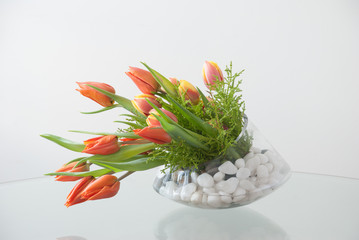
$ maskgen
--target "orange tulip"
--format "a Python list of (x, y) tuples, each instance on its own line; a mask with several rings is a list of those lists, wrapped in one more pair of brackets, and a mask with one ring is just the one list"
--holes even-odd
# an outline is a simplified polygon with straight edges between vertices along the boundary
[(83, 142), (86, 146), (84, 150), (81, 152), (86, 153), (92, 154), (107, 155), (112, 154), (118, 151), (119, 151), (120, 148), (118, 143), (117, 136), (113, 135), (105, 135), (107, 136), (103, 136), (89, 139)]
[(69, 207), (73, 205), (87, 201), (88, 199), (82, 197), (81, 194), (84, 189), (93, 181), (96, 180), (91, 176), (87, 177), (85, 177), (80, 180), (71, 191), (67, 197), (67, 202), (66, 200), (65, 206)]
[(105, 198), (109, 198), (115, 196), (119, 190), (120, 186), (120, 183), (116, 177), (112, 175), (104, 175), (88, 184), (81, 194), (81, 197), (88, 200), (96, 200)]
[(200, 95), (196, 88), (190, 83), (188, 81), (184, 80), (180, 80), (179, 91), (181, 95), (184, 94), (186, 100), (190, 100), (192, 104), (198, 104), (200, 99)]
[(133, 106), (140, 112), (147, 116), (148, 115), (149, 115), (150, 110), (152, 110), (153, 109), (151, 105), (148, 103), (146, 99), (147, 99), (151, 102), (158, 107), (161, 107), (161, 104), (157, 101), (155, 96), (150, 94), (141, 94), (134, 97), (134, 100), (131, 101)]
[(109, 97), (90, 87), (85, 84), (88, 84), (94, 86), (112, 93), (115, 93), (115, 89), (111, 86), (107, 84), (103, 83), (95, 82), (77, 82), (78, 86), (79, 84), (80, 89), (75, 89), (78, 91), (84, 96), (89, 98), (93, 100), (104, 107), (108, 107), (113, 105), (113, 100)]
[[(79, 162), (73, 162), (71, 163), (66, 165), (66, 164), (64, 165), (55, 172), (81, 172), (88, 171), (89, 169), (88, 165), (86, 163), (82, 163), (78, 166), (75, 169), (74, 166)], [(59, 175), (55, 177), (56, 181), (76, 181), (82, 178), (83, 177), (67, 176), (61, 176)]]
[(210, 89), (211, 89), (211, 86), (217, 81), (222, 81), (224, 80), (223, 75), (221, 70), (216, 63), (215, 63), (211, 61), (206, 61), (204, 64), (202, 72), (204, 81), (206, 86)]
[(159, 144), (166, 144), (171, 142), (171, 138), (167, 132), (162, 128), (156, 127), (146, 127), (142, 129), (133, 129), (134, 133), (152, 142)]
[(129, 76), (139, 89), (139, 90), (145, 94), (147, 94), (156, 93), (160, 86), (150, 72), (139, 68), (133, 67), (129, 67), (129, 72), (125, 72), (127, 76)]
[[(161, 125), (159, 121), (157, 120), (155, 116), (151, 115), (149, 115), (146, 120), (146, 123), (151, 127), (161, 127)], [(169, 117), (176, 122), (178, 122), (177, 117), (171, 112), (162, 108), (161, 109), (162, 113), (163, 112)], [(148, 113), (153, 114), (159, 116), (161, 115), (154, 109), (153, 109)]]

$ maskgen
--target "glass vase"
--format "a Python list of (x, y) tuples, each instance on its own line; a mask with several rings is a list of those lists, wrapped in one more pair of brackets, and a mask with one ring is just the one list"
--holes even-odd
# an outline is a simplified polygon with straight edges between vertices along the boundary
[(165, 197), (180, 203), (190, 206), (200, 208), (221, 209), (241, 206), (249, 204), (271, 193), (287, 181), (290, 175), (290, 167), (278, 153), (263, 136), (248, 118), (244, 116), (244, 123), (242, 131), (233, 147), (229, 148), (226, 154), (218, 157), (207, 162), (197, 168), (181, 169), (172, 172), (168, 169), (164, 169), (160, 170), (155, 179), (153, 185), (156, 192)]

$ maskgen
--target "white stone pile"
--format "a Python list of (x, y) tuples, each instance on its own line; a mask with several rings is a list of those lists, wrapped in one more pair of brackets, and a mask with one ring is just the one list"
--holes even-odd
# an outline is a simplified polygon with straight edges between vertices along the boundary
[[(226, 161), (216, 168), (215, 171), (207, 171), (212, 173), (210, 174), (206, 172), (199, 175), (195, 172), (191, 172), (187, 180), (181, 182), (177, 179), (173, 179), (163, 182), (163, 178), (158, 180), (162, 183), (158, 190), (161, 195), (179, 202), (204, 208), (225, 208), (233, 206), (244, 205), (250, 203), (259, 198), (269, 194), (284, 181), (289, 172), (289, 167), (280, 156), (269, 150), (262, 151), (253, 147), (245, 157), (238, 159), (232, 163), (231, 161)], [(180, 170), (176, 173), (172, 173), (172, 176), (180, 174)]]

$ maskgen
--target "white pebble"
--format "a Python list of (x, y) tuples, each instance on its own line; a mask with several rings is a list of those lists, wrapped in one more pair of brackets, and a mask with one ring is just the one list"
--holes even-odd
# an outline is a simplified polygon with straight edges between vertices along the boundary
[(258, 156), (260, 160), (260, 164), (264, 164), (268, 162), (269, 160), (267, 156), (263, 154), (258, 154), (255, 156)]
[(233, 197), (233, 201), (234, 203), (238, 203), (242, 201), (240, 200), (242, 200), (247, 196), (243, 195), (239, 195), (241, 196), (237, 196)]
[(196, 204), (197, 204), (202, 202), (202, 193), (200, 191), (196, 191), (196, 192), (192, 194), (191, 198), (191, 202), (195, 203)]
[(208, 205), (212, 206), (213, 207), (220, 207), (221, 205), (221, 200), (220, 196), (210, 195), (209, 197), (208, 195), (208, 199), (207, 201)]
[(219, 171), (225, 174), (230, 174), (228, 175), (236, 174), (237, 170), (237, 168), (232, 162), (228, 161), (224, 162), (222, 165), (221, 164), (218, 168)]
[(238, 169), (238, 170), (236, 174), (236, 177), (241, 180), (242, 179), (247, 179), (250, 175), (251, 172), (250, 171), (248, 168), (242, 168)]
[(207, 194), (203, 194), (202, 197), (202, 203), (203, 205), (207, 205), (208, 195)]
[(246, 190), (240, 187), (238, 187), (232, 195), (235, 196), (245, 195), (246, 194)]
[(267, 167), (268, 171), (268, 172), (272, 172), (272, 171), (274, 167), (272, 163), (266, 163), (265, 166)]
[(233, 177), (225, 181), (222, 181), (216, 184), (216, 188), (218, 191), (222, 191), (228, 193), (233, 193), (237, 187), (239, 182), (239, 180), (237, 178)]
[(210, 188), (213, 187), (214, 183), (213, 177), (207, 173), (202, 173), (204, 174), (199, 175), (197, 179), (197, 183), (202, 187), (206, 188)]
[(246, 190), (254, 190), (255, 188), (255, 187), (252, 182), (249, 181), (249, 180), (243, 179), (245, 180), (241, 180), (239, 184), (240, 186), (241, 187)]
[(243, 158), (239, 158), (241, 159), (237, 159), (235, 162), (235, 166), (238, 168), (241, 168), (245, 166), (245, 162)]
[(173, 198), (173, 194), (177, 188), (177, 184), (176, 183), (172, 181), (168, 181), (168, 183), (167, 181), (164, 189), (163, 192), (167, 197), (172, 198)]
[(246, 168), (248, 168), (251, 172), (256, 169), (259, 165), (260, 164), (260, 160), (259, 157), (255, 156), (254, 157), (247, 160), (246, 164)]
[(225, 196), (220, 196), (221, 201), (225, 203), (231, 203), (232, 201), (232, 197), (228, 196), (223, 195)]
[(225, 175), (225, 174), (221, 172), (217, 172), (213, 177), (214, 181), (218, 182), (224, 179)]
[(256, 173), (257, 173), (257, 177), (260, 178), (265, 178), (269, 176), (268, 168), (267, 167), (263, 165), (259, 165), (257, 168)]
[(214, 188), (203, 188), (203, 192), (209, 195), (211, 195), (217, 192), (216, 191)]
[(180, 194), (181, 196), (182, 187), (177, 188), (175, 191), (174, 191), (172, 196), (173, 198), (172, 199), (176, 201), (179, 201), (181, 198)]
[(222, 191), (218, 191), (218, 194), (222, 196), (229, 196), (230, 194)]
[(198, 186), (194, 183), (190, 183), (182, 187), (181, 196), (181, 200), (186, 201), (190, 201), (192, 194), (196, 191), (197, 187)]
[(256, 154), (261, 153), (261, 149), (256, 147), (251, 147), (250, 151)]
[(191, 175), (191, 180), (192, 182), (197, 184), (198, 172), (197, 174), (194, 170), (192, 173), (191, 171), (190, 177)]
[(252, 152), (250, 152), (245, 156), (242, 158), (246, 161), (254, 157), (254, 153)]

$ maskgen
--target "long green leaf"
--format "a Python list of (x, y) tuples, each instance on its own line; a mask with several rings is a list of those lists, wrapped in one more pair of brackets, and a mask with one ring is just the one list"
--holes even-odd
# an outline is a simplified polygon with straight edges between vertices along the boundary
[(138, 138), (142, 138), (140, 137), (134, 133), (133, 132), (121, 133), (123, 132), (117, 133), (100, 132), (78, 131), (80, 130), (71, 130), (68, 132), (84, 133), (84, 134), (99, 135), (114, 135), (119, 137), (132, 138), (136, 139)]
[(42, 134), (40, 136), (45, 138), (63, 147), (76, 152), (81, 152), (84, 150), (85, 146), (84, 144), (75, 142), (58, 136), (50, 134)]
[(150, 72), (155, 79), (161, 86), (166, 92), (168, 94), (175, 97), (177, 96), (177, 92), (176, 88), (169, 80), (159, 73), (153, 69), (149, 67), (146, 63), (142, 62), (141, 62)]
[(112, 170), (106, 169), (97, 169), (99, 170), (95, 170), (86, 172), (60, 172), (48, 173), (44, 175), (52, 176), (54, 175), (65, 176), (70, 176), (85, 177), (89, 176), (98, 177), (109, 173), (113, 171)]
[(206, 150), (209, 150), (207, 146), (195, 137), (191, 135), (183, 129), (182, 128), (168, 122), (164, 119), (156, 115), (152, 115), (159, 121), (160, 121), (162, 127), (174, 140), (179, 141), (183, 140), (184, 141), (188, 144), (194, 147), (199, 148)]
[(117, 107), (121, 107), (121, 105), (119, 104), (114, 104), (114, 105), (107, 107), (105, 107), (101, 109), (96, 111), (86, 112), (80, 112), (83, 114), (94, 114), (110, 110)]
[(144, 124), (146, 123), (146, 120), (141, 117), (135, 116), (137, 115), (125, 114), (120, 114), (120, 116), (123, 116), (131, 118), (133, 120), (140, 122)]
[(96, 161), (99, 160), (111, 162), (122, 162), (141, 153), (151, 150), (155, 147), (155, 143), (145, 143), (147, 144), (131, 145), (121, 146), (120, 150), (117, 152), (113, 154), (107, 155), (94, 155), (87, 158), (87, 160), (91, 162), (94, 160)]
[(150, 157), (144, 157), (136, 160), (117, 163), (112, 163), (101, 161), (93, 161), (94, 164), (101, 166), (110, 168), (110, 167), (115, 171), (142, 171), (146, 170), (163, 165), (164, 163), (165, 165), (165, 159), (160, 159), (153, 161), (148, 161)]
[(182, 113), (183, 116), (189, 121), (210, 136), (213, 137), (217, 136), (218, 133), (217, 130), (197, 116), (185, 108), (171, 97), (169, 95), (168, 97), (168, 101), (170, 101), (174, 107), (176, 107), (177, 110)]
[(126, 98), (112, 93), (99, 88), (88, 84), (85, 84), (88, 86), (95, 89), (100, 92), (111, 98), (119, 104), (124, 108), (132, 113), (145, 119), (146, 117), (142, 114), (135, 108), (133, 106), (131, 100), (130, 100)]
[(115, 121), (113, 122), (122, 123), (128, 125), (136, 129), (140, 129), (144, 127), (144, 125), (140, 125), (136, 123), (127, 121)]
[(207, 108), (209, 103), (208, 99), (207, 99), (201, 90), (197, 87), (198, 88), (196, 88), (200, 95), (203, 102), (205, 108)]

